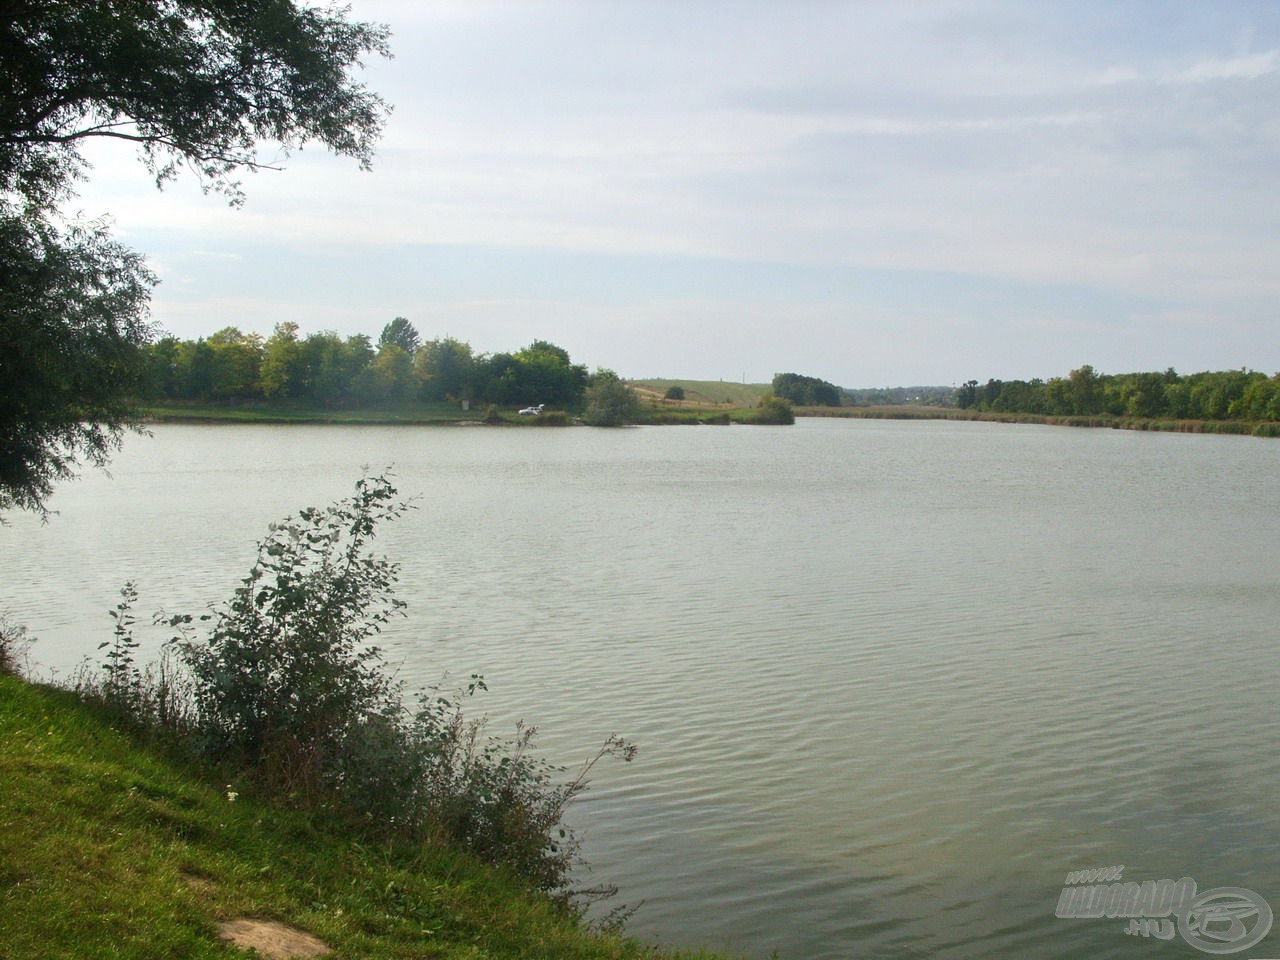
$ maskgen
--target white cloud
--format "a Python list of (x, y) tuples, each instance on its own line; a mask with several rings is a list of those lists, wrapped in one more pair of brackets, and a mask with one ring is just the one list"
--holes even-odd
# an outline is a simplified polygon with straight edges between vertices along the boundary
[(1262, 53), (1225, 59), (1210, 59), (1199, 62), (1183, 74), (1181, 78), (1193, 82), (1222, 79), (1256, 79), (1280, 71), (1280, 50), (1273, 49)]
[[(248, 205), (236, 212), (184, 182), (156, 194), (129, 152), (104, 147), (84, 199), (88, 212), (111, 209), (125, 238), (157, 238), (170, 284), (202, 275), (191, 249), (229, 260), (269, 241), (305, 267), (308, 255), (333, 265), (428, 245), (504, 250), (569, 251), (591, 256), (697, 258), (891, 273), (899, 278), (872, 310), (846, 289), (827, 307), (826, 333), (894, 320), (892, 301), (923, 332), (968, 309), (909, 311), (912, 288), (954, 275), (1001, 286), (1032, 320), (1027, 337), (1048, 338), (1036, 321), (1065, 323), (1053, 300), (1063, 288), (1086, 289), (1110, 304), (1118, 325), (1063, 327), (1063, 336), (1103, 341), (1139, 303), (1163, 303), (1168, 314), (1261, 318), (1280, 293), (1280, 168), (1280, 10), (1223, 0), (1211, 6), (1122, 4), (1039, 5), (1019, 2), (630, 4), (362, 0), (355, 15), (392, 23), (397, 60), (371, 66), (368, 82), (396, 104), (373, 174), (308, 149), (289, 160), (287, 172), (247, 178)], [(631, 368), (608, 344), (629, 344), (639, 357), (665, 315), (638, 267), (616, 272), (607, 324), (600, 304), (554, 297), (471, 297), (446, 304), (423, 297), (423, 310), (442, 321), (451, 309), (481, 331), (522, 302), (544, 323), (576, 331), (574, 316), (597, 318), (589, 338), (609, 365)], [(733, 315), (755, 315), (763, 331), (809, 314), (811, 301), (755, 308), (738, 301), (690, 296), (676, 310), (684, 324), (704, 324), (709, 345), (733, 335)], [(243, 297), (207, 303), (210, 318), (232, 309), (292, 317), (308, 309), (265, 298), (253, 309)], [(328, 323), (378, 314), (353, 300), (311, 306)], [(164, 310), (195, 324), (200, 304), (165, 302)], [(405, 275), (387, 298), (413, 299), (415, 277)], [(947, 350), (964, 355), (964, 338), (939, 335)], [(629, 321), (615, 305), (645, 304)], [(876, 341), (887, 357), (903, 351)]]

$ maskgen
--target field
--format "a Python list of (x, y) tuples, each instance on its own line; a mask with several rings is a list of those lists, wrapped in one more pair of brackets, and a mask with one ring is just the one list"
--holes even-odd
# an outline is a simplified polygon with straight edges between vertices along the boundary
[[(658, 401), (675, 408), (713, 408), (724, 409), (752, 407), (759, 403), (760, 398), (771, 391), (770, 384), (746, 384), (728, 381), (677, 380), (659, 379), (627, 380), (627, 383), (640, 395), (642, 402)], [(666, 391), (673, 386), (681, 387), (685, 392), (685, 401), (663, 401)]]

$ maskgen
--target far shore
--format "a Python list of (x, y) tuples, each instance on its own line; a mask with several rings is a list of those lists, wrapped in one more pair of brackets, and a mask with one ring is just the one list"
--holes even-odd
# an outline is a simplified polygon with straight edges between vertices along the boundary
[[(455, 403), (364, 409), (332, 409), (242, 404), (233, 406), (143, 406), (139, 418), (143, 424), (254, 424), (420, 426), (468, 427), (559, 426), (581, 425), (581, 421), (562, 411), (550, 411), (538, 416), (522, 416), (514, 409), (504, 409), (486, 418), (485, 410), (461, 410)], [(1008, 413), (931, 406), (887, 405), (883, 406), (795, 407), (796, 417), (829, 418), (928, 420), (955, 420), (1171, 432), (1280, 437), (1280, 423), (1232, 420), (1194, 420), (1096, 415), (1081, 416)], [(682, 403), (644, 405), (636, 425), (722, 425), (751, 422), (751, 407)]]
[(830, 417), (834, 418), (951, 420), (1118, 429), (1146, 431), (1240, 435), (1267, 437), (1280, 437), (1280, 423), (1270, 421), (1210, 420), (1129, 417), (1102, 414), (1094, 415), (1050, 415), (1026, 413), (1008, 413), (954, 408), (901, 405), (896, 406), (832, 407), (796, 407), (796, 417)]

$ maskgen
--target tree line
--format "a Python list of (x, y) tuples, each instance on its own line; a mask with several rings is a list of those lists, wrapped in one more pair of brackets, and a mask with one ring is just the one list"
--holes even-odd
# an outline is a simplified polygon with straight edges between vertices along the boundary
[(1280, 374), (1273, 376), (1250, 370), (1211, 371), (1182, 375), (1174, 371), (1115, 374), (1100, 374), (1087, 364), (1064, 376), (1043, 380), (989, 380), (984, 386), (972, 379), (957, 390), (956, 405), (961, 408), (984, 411), (1054, 415), (1108, 415), (1144, 418), (1206, 420), (1280, 421)]
[(377, 341), (362, 333), (344, 337), (331, 330), (302, 335), (296, 323), (279, 323), (269, 338), (230, 327), (194, 341), (167, 336), (142, 346), (139, 398), (149, 402), (173, 401), (234, 404), (249, 401), (293, 401), (328, 408), (341, 408), (413, 402), (467, 401), (505, 405), (539, 403), (574, 410), (582, 405), (590, 378), (585, 365), (573, 363), (566, 349), (540, 339), (513, 353), (476, 354), (468, 343), (451, 338), (422, 341), (413, 324), (401, 316), (386, 325)]

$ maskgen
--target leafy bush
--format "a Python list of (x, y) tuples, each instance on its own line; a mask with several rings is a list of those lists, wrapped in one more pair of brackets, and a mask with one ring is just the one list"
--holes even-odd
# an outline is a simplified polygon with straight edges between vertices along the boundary
[(685, 392), (682, 386), (674, 385), (668, 388), (665, 393), (664, 399), (674, 401), (683, 401), (685, 398)]
[[(395, 491), (385, 479), (365, 478), (358, 482), (355, 495), (322, 509), (309, 508), (273, 526), (258, 546), (255, 564), (232, 598), (213, 618), (213, 628), (205, 641), (184, 640), (179, 652), (192, 674), (203, 748), (216, 757), (233, 756), (255, 767), (269, 778), (314, 787), (353, 729), (391, 705), (394, 689), (381, 668), (379, 649), (366, 643), (405, 605), (391, 595), (396, 566), (366, 550), (379, 522), (396, 517), (406, 508), (395, 501)], [(191, 617), (178, 617), (175, 626), (190, 625)]]
[(190, 678), (183, 711), (172, 707), (173, 691), (184, 689), (168, 675), (140, 674), (133, 658), (131, 605), (137, 593), (129, 583), (115, 612), (115, 638), (105, 644), (107, 663), (94, 691), (103, 699), (132, 711), (139, 722), (155, 722), (162, 713), (179, 717), (198, 753), (246, 786), (294, 805), (340, 817), (367, 834), (419, 839), (447, 838), (487, 861), (505, 864), (533, 888), (567, 899), (578, 844), (562, 821), (566, 805), (586, 788), (586, 772), (605, 755), (631, 760), (635, 748), (612, 736), (575, 779), (557, 784), (556, 769), (530, 755), (534, 729), (518, 729), (513, 741), (487, 736), (484, 721), (465, 719), (460, 698), (483, 688), (483, 678), (473, 677), (467, 690), (450, 696), (429, 690), (412, 709), (372, 640), (405, 605), (393, 596), (398, 567), (370, 551), (378, 526), (408, 510), (386, 477), (358, 481), (354, 495), (322, 509), (309, 508), (273, 526), (258, 546), (254, 566), (226, 605), (199, 619), (184, 615), (166, 619), (181, 632), (172, 643)]
[(743, 422), (758, 424), (779, 425), (789, 425), (794, 423), (795, 419), (792, 403), (771, 393), (763, 396), (755, 410)]
[(586, 390), (586, 406), (582, 419), (591, 426), (619, 426), (635, 421), (638, 409), (638, 401), (633, 390), (628, 386), (612, 371), (601, 369), (594, 374)]

